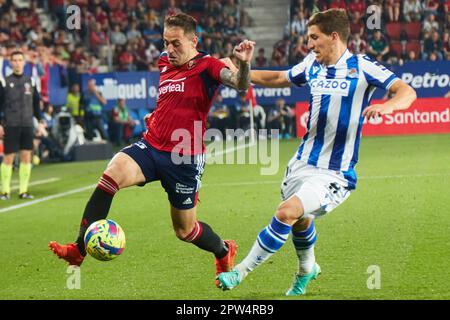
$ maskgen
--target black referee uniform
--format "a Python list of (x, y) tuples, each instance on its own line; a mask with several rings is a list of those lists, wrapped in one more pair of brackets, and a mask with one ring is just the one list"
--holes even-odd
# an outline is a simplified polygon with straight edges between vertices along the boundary
[(33, 79), (23, 74), (18, 76), (14, 73), (4, 79), (6, 80), (0, 86), (0, 123), (4, 128), (4, 154), (16, 153), (20, 150), (33, 150), (34, 129), (33, 122), (33, 116), (39, 120), (41, 119), (40, 110), (40, 97)]

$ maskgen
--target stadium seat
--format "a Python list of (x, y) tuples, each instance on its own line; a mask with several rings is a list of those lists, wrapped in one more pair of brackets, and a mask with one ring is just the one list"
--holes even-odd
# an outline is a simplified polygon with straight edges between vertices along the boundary
[(411, 22), (409, 23), (405, 23), (403, 26), (403, 28), (406, 32), (408, 36), (408, 39), (409, 41), (414, 40), (419, 40), (422, 28), (422, 26), (420, 22)]
[(421, 45), (419, 41), (409, 41), (406, 46), (406, 52), (412, 51), (411, 50), (415, 52), (417, 58), (421, 56)]
[(400, 40), (400, 35), (402, 28), (402, 27), (401, 23), (396, 22), (386, 23), (386, 33), (390, 40)]
[(390, 44), (390, 49), (393, 54), (395, 52), (396, 57), (399, 58), (401, 56), (402, 50), (402, 46), (401, 42), (397, 41), (391, 41)]

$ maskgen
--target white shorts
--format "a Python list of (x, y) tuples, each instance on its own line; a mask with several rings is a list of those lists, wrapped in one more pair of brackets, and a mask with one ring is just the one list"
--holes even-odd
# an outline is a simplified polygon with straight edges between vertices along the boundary
[(327, 169), (316, 167), (296, 159), (296, 154), (289, 162), (286, 170), (285, 177), (281, 186), (281, 193), (283, 201), (288, 199), (295, 195), (301, 200), (304, 211), (303, 218), (316, 218), (330, 212), (347, 199), (350, 195), (352, 191), (347, 188), (348, 184), (342, 173)]

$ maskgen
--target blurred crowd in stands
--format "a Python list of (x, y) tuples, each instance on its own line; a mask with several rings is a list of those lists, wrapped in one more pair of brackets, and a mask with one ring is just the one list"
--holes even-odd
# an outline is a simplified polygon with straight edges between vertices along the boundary
[[(335, 1), (319, 0), (292, 0), (291, 7), (291, 21), (286, 25), (283, 38), (274, 45), (273, 52), (270, 60), (265, 59), (262, 48), (255, 65), (262, 67), (267, 65), (280, 66), (296, 64), (304, 58), (308, 52), (306, 32), (309, 17), (316, 12), (331, 8), (343, 8), (347, 10), (350, 20), (351, 35), (349, 41), (349, 47), (352, 52), (366, 54), (380, 61), (390, 64), (401, 64), (406, 61), (423, 60), (427, 61), (450, 60), (450, 0), (387, 0), (383, 1), (379, 0), (339, 0)], [(376, 28), (366, 27), (377, 23), (374, 19), (374, 12), (379, 15), (381, 24)], [(377, 6), (380, 10), (374, 10), (372, 5)], [(372, 21), (366, 22), (372, 16)]]

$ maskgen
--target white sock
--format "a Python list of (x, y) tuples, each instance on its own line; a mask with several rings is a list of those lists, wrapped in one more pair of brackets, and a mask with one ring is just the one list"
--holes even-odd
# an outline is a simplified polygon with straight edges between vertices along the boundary
[(293, 232), (292, 240), (299, 260), (299, 265), (298, 272), (301, 276), (312, 272), (315, 262), (314, 247), (317, 237), (314, 222), (313, 220), (307, 230), (302, 231), (298, 232)]
[(242, 262), (235, 266), (235, 269), (241, 274), (241, 280), (245, 278), (249, 272), (269, 259), (273, 254), (279, 250), (286, 241), (292, 228), (291, 226), (280, 221), (274, 216), (272, 219), (271, 224), (264, 228), (259, 234), (249, 253)]
[(299, 261), (298, 274), (301, 275), (305, 275), (311, 273), (313, 269), (315, 263), (314, 246), (311, 246), (310, 248), (303, 250), (296, 250)]

